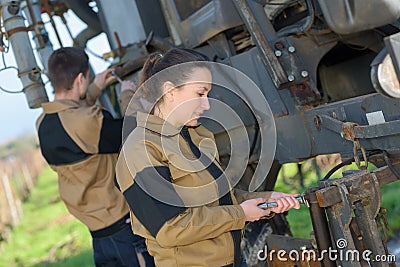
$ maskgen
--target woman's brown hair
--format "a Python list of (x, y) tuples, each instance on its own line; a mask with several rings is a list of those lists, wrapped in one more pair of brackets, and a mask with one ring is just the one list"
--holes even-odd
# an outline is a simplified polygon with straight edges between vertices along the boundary
[[(182, 48), (174, 48), (164, 54), (158, 53), (151, 54), (144, 64), (139, 82), (140, 94), (143, 98), (153, 105), (162, 101), (163, 92), (162, 91), (162, 86), (167, 80), (177, 86), (185, 84), (189, 79), (195, 68), (203, 68), (210, 69), (209, 65), (207, 64), (208, 58), (204, 55), (194, 50)], [(150, 112), (152, 114), (154, 110), (154, 106), (153, 107)], [(181, 68), (177, 66), (183, 64)]]

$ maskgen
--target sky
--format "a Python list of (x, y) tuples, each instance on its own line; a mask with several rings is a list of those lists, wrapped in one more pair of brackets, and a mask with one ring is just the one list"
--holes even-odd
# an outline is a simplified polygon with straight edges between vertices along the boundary
[[(35, 134), (36, 130), (35, 125), (36, 120), (42, 112), (42, 108), (34, 109), (30, 109), (24, 93), (15, 94), (11, 94), (0, 91), (0, 144), (4, 143), (23, 135), (30, 134)], [(0, 86), (10, 91), (18, 91), (22, 90), (22, 84), (17, 76), (17, 70), (13, 69), (8, 69), (0, 72)], [(99, 55), (111, 51), (105, 34), (103, 32), (101, 35), (89, 41), (87, 45), (91, 51)], [(74, 37), (87, 26), (70, 10), (65, 16), (69, 27)], [(59, 17), (54, 17), (64, 47), (72, 46), (73, 42), (65, 26)], [(95, 72), (98, 73), (106, 69), (110, 64), (94, 56), (88, 53), (90, 62)], [(50, 23), (45, 23), (50, 20), (47, 15), (43, 15), (43, 20), (54, 50), (60, 48), (54, 31)], [(16, 66), (11, 46), (9, 52), (5, 54), (5, 59), (7, 66)], [(47, 82), (46, 89), (50, 102), (54, 97), (52, 91), (51, 84)], [(48, 81), (47, 76), (41, 75), (44, 82)], [(41, 61), (37, 58), (37, 64), (42, 68)], [(5, 66), (0, 62), (0, 70)], [(34, 42), (32, 45), (35, 48)]]

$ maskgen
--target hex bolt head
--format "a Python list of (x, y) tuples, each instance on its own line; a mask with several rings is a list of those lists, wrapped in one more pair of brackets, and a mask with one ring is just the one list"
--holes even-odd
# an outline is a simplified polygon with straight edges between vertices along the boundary
[(301, 72), (301, 76), (304, 78), (308, 77), (309, 73), (305, 70), (304, 70), (302, 71)]
[(275, 56), (278, 57), (282, 56), (282, 52), (280, 50), (276, 50), (275, 52)]
[(288, 78), (289, 81), (292, 82), (295, 80), (295, 76), (293, 75), (289, 75)]
[(288, 50), (290, 53), (294, 53), (296, 50), (294, 46), (290, 46), (289, 45)]

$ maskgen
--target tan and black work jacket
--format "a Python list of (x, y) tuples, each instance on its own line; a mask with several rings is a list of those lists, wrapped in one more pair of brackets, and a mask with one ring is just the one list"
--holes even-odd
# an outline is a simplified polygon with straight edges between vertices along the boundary
[[(43, 112), (37, 122), (37, 127), (41, 150), (44, 157), (51, 167), (58, 175), (59, 191), (61, 198), (65, 203), (70, 213), (84, 223), (92, 232), (109, 226), (123, 217), (130, 211), (122, 194), (115, 185), (115, 165), (121, 144), (122, 128), (123, 119), (113, 119), (110, 113), (98, 106), (93, 104), (101, 92), (98, 88), (91, 86), (87, 94), (86, 103), (79, 103), (72, 100), (59, 100), (42, 104)], [(120, 97), (128, 98), (132, 97), (132, 92), (126, 91)]]
[[(164, 267), (173, 266), (223, 266), (232, 264), (234, 260), (234, 239), (230, 232), (237, 230), (241, 231), (245, 224), (245, 214), (239, 203), (247, 199), (259, 197), (269, 198), (271, 192), (262, 192), (252, 193), (241, 191), (229, 192), (232, 201), (232, 205), (221, 205), (218, 195), (218, 187), (213, 176), (208, 169), (200, 165), (190, 146), (177, 129), (160, 118), (152, 115), (137, 113), (137, 126), (125, 143), (119, 157), (116, 170), (118, 183), (131, 209), (132, 226), (134, 233), (146, 238), (148, 251), (155, 259), (156, 265)], [(220, 169), (213, 134), (202, 126), (188, 129), (193, 142)]]

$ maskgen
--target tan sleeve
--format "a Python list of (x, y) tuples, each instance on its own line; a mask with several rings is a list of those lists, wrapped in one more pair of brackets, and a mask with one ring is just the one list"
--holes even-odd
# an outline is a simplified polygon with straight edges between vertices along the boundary
[(264, 198), (267, 200), (269, 199), (272, 193), (271, 191), (254, 192), (250, 192), (235, 188), (234, 190), (234, 194), (238, 202), (238, 203), (242, 203), (242, 202), (250, 199), (259, 198)]
[(90, 154), (94, 154), (99, 152), (99, 148), (98, 148), (103, 119), (102, 110), (100, 107), (93, 105), (95, 106), (89, 107), (83, 107), (78, 109), (73, 112), (65, 112), (59, 113), (59, 116), (64, 129), (75, 143), (86, 153)]
[(185, 212), (178, 215), (166, 222), (159, 231), (156, 237), (156, 241), (163, 247), (171, 247), (188, 245), (197, 242), (208, 239), (216, 238), (222, 234), (234, 230), (239, 230), (244, 228), (246, 219), (244, 211), (240, 205), (227, 205), (225, 206), (220, 206), (210, 207), (204, 206), (192, 208), (187, 208)]
[(124, 116), (125, 113), (128, 107), (129, 103), (131, 99), (134, 94), (134, 91), (132, 90), (124, 90), (126, 91), (122, 91), (119, 98), (120, 107), (121, 107), (122, 116)]
[(90, 106), (94, 105), (101, 95), (102, 90), (99, 88), (92, 82), (89, 86), (87, 92), (86, 91), (86, 96), (85, 100), (87, 105)]

